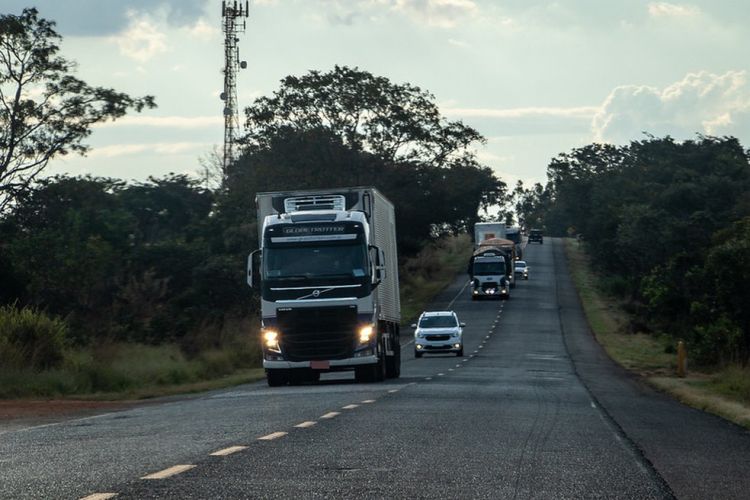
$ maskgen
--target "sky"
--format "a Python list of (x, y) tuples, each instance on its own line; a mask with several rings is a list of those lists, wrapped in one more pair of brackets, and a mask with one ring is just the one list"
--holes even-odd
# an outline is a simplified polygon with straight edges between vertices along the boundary
[[(237, 75), (238, 102), (243, 109), (259, 96), (272, 95), (284, 76), (331, 70), (336, 64), (357, 67), (397, 83), (410, 83), (432, 93), (443, 115), (475, 127), (488, 141), (477, 149), (479, 159), (508, 184), (546, 182), (546, 167), (554, 156), (597, 141), (621, 144), (645, 138), (645, 133), (685, 140), (700, 134), (737, 137), (750, 148), (750, 84), (748, 80), (750, 36), (750, 2), (739, 0), (650, 1), (634, 0), (251, 0), (249, 17), (239, 43), (240, 57), (248, 66)], [(137, 181), (170, 173), (197, 173), (201, 161), (222, 145), (223, 38), (219, 0), (0, 0), (0, 12), (19, 14), (24, 7), (36, 6), (41, 16), (55, 21), (63, 39), (61, 55), (78, 62), (77, 76), (94, 85), (112, 87), (135, 96), (154, 95), (159, 108), (97, 126), (88, 141), (92, 149), (86, 157), (69, 156), (51, 161), (48, 173), (88, 174)]]

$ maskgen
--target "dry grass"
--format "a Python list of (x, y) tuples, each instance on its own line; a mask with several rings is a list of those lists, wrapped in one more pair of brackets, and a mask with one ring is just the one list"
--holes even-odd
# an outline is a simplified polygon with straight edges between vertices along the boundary
[(647, 382), (657, 389), (671, 395), (687, 405), (715, 414), (750, 429), (750, 370), (732, 366), (711, 374), (691, 371), (687, 378), (677, 378), (676, 373), (676, 354), (666, 354), (665, 349), (671, 340), (641, 333), (633, 334), (627, 332), (628, 316), (619, 302), (603, 293), (597, 285), (599, 278), (592, 270), (587, 257), (577, 241), (566, 238), (565, 248), (571, 274), (580, 297), (589, 324), (597, 339), (612, 359), (627, 369), (642, 375)]

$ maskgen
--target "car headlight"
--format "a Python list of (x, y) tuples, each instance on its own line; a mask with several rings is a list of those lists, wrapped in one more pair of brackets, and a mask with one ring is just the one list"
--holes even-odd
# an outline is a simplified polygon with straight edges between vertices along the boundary
[(271, 351), (280, 352), (279, 339), (279, 335), (277, 331), (273, 330), (265, 330), (263, 333), (263, 341), (266, 348)]
[(359, 336), (359, 342), (362, 344), (368, 343), (372, 338), (375, 331), (374, 327), (371, 323), (360, 328), (358, 332)]

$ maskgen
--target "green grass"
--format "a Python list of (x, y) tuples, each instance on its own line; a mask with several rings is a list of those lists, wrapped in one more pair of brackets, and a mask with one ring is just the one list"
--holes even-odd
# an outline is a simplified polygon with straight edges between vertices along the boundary
[(32, 398), (87, 397), (95, 399), (133, 399), (206, 390), (256, 380), (262, 377), (262, 370), (257, 369), (258, 360), (257, 349), (249, 342), (242, 348), (235, 344), (222, 349), (216, 349), (203, 352), (189, 360), (176, 345), (151, 346), (138, 344), (110, 343), (91, 348), (66, 351), (64, 361), (60, 367), (41, 371), (5, 366), (0, 369), (0, 398)]
[(399, 271), (402, 325), (407, 325), (413, 322), (425, 308), (432, 299), (455, 279), (457, 274), (464, 271), (471, 255), (472, 249), (472, 242), (468, 235), (460, 235), (453, 237), (446, 237), (427, 247), (414, 257), (407, 259), (401, 266)]
[(586, 317), (593, 332), (599, 342), (605, 349), (611, 358), (626, 368), (644, 374), (665, 374), (674, 372), (676, 364), (675, 355), (664, 352), (670, 341), (667, 337), (657, 337), (641, 333), (628, 333), (626, 327), (628, 323), (628, 315), (623, 310), (620, 301), (606, 295), (599, 286), (599, 277), (591, 269), (590, 263), (578, 241), (571, 239), (565, 239), (565, 247), (571, 275), (580, 297)]
[(672, 343), (671, 339), (638, 333), (628, 333), (625, 327), (629, 319), (620, 302), (604, 292), (601, 285), (603, 279), (594, 273), (586, 255), (577, 240), (565, 239), (565, 248), (571, 275), (580, 297), (589, 324), (597, 339), (613, 360), (628, 369), (643, 375), (645, 380), (657, 389), (670, 394), (684, 403), (696, 408), (713, 413), (750, 429), (750, 369), (731, 366), (708, 373), (689, 370), (687, 378), (678, 378), (675, 373), (676, 355), (665, 352), (667, 346)]

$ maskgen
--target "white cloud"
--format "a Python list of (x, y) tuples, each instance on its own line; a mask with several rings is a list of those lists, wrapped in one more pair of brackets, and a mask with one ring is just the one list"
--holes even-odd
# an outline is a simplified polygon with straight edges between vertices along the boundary
[(449, 38), (448, 41), (449, 44), (452, 45), (462, 48), (468, 48), (472, 46), (469, 43), (464, 41), (451, 38)]
[(463, 19), (473, 16), (478, 13), (479, 8), (475, 0), (320, 0), (329, 22), (335, 25), (351, 25), (360, 20), (378, 20), (382, 19), (379, 14), (386, 12), (405, 17), (416, 23), (443, 28), (451, 28)]
[(204, 19), (199, 19), (195, 24), (184, 28), (191, 37), (203, 41), (208, 41), (218, 39), (221, 33), (220, 29), (218, 27), (208, 24)]
[(599, 111), (598, 107), (589, 107), (537, 107), (515, 108), (502, 109), (486, 108), (446, 108), (441, 111), (447, 116), (458, 117), (504, 118), (545, 117), (543, 116), (558, 117), (591, 118)]
[(118, 35), (111, 38), (118, 46), (121, 53), (127, 57), (144, 64), (156, 56), (167, 51), (166, 35), (160, 31), (154, 22), (147, 16), (138, 17), (134, 12), (129, 12), (130, 24), (125, 31)]
[(103, 146), (92, 149), (87, 156), (91, 158), (110, 158), (145, 153), (154, 154), (171, 155), (203, 151), (211, 144), (209, 143), (185, 142), (175, 142), (171, 143), (151, 143), (129, 144), (120, 144)]
[(478, 10), (477, 4), (471, 0), (393, 0), (393, 10), (405, 13), (417, 21), (433, 26), (448, 28), (452, 27), (462, 18), (476, 14)]
[(698, 133), (713, 135), (734, 135), (743, 140), (750, 140), (750, 88), (745, 71), (729, 71), (722, 75), (703, 72), (689, 74), (682, 80), (662, 89), (648, 86), (627, 85), (615, 88), (606, 99), (600, 111), (592, 120), (592, 130), (596, 141), (623, 143), (642, 138), (642, 131), (659, 136), (670, 135), (676, 138), (689, 138)]
[(150, 127), (172, 128), (181, 129), (191, 129), (223, 126), (223, 117), (219, 116), (195, 116), (191, 117), (179, 116), (150, 116), (134, 115), (122, 117), (116, 121), (109, 121), (95, 125), (95, 127), (112, 127), (127, 126)]
[(664, 2), (656, 2), (648, 4), (648, 12), (653, 17), (692, 17), (700, 14), (700, 10), (698, 7), (690, 5), (681, 5)]

